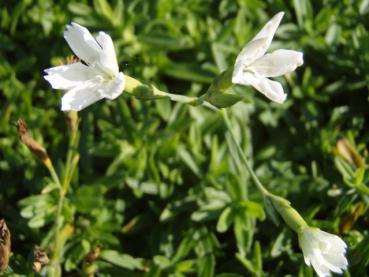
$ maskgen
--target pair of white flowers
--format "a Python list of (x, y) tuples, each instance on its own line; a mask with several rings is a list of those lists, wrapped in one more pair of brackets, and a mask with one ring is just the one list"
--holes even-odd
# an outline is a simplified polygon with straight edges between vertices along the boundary
[[(64, 36), (71, 49), (80, 60), (76, 63), (54, 67), (46, 70), (45, 79), (56, 89), (67, 90), (62, 99), (62, 111), (72, 110), (79, 111), (103, 98), (115, 99), (123, 92), (125, 85), (125, 76), (119, 70), (113, 43), (111, 37), (102, 31), (94, 38), (86, 28), (75, 23), (71, 23), (64, 32)], [(267, 78), (280, 76), (293, 71), (303, 63), (303, 53), (297, 51), (280, 49), (266, 55), (266, 52), (270, 45), (283, 16), (282, 12), (274, 16), (262, 29), (242, 50), (235, 62), (231, 83), (252, 86), (271, 100), (278, 103), (283, 103), (287, 97), (281, 84)], [(306, 264), (312, 266), (320, 277), (329, 276), (331, 272), (340, 273), (347, 268), (348, 263), (345, 256), (347, 246), (338, 236), (327, 233), (315, 228), (305, 227), (298, 233), (300, 246), (302, 250)]]
[[(61, 89), (67, 91), (62, 98), (62, 111), (72, 110), (79, 111), (103, 98), (114, 99), (123, 92), (125, 84), (125, 76), (119, 70), (113, 43), (111, 37), (102, 31), (94, 38), (86, 28), (76, 23), (70, 23), (64, 33), (64, 37), (71, 48), (80, 61), (74, 64), (64, 65), (46, 69), (45, 79), (49, 82), (54, 89)], [(262, 29), (242, 50), (235, 62), (232, 80), (234, 84), (248, 85), (252, 86), (274, 102), (283, 103), (286, 98), (282, 85), (278, 82), (268, 79), (268, 77), (277, 77), (293, 71), (303, 63), (303, 53), (297, 51), (282, 49), (277, 50), (269, 54), (265, 54), (270, 45), (283, 16), (282, 11), (271, 19)]]

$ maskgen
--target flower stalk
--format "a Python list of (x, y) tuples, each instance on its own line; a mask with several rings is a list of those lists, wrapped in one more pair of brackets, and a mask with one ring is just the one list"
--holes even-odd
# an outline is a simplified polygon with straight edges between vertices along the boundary
[(317, 228), (310, 227), (299, 213), (293, 208), (288, 200), (279, 196), (273, 194), (264, 187), (250, 165), (241, 147), (237, 142), (228, 116), (226, 110), (222, 109), (223, 118), (231, 137), (232, 141), (236, 146), (238, 153), (241, 158), (242, 163), (244, 167), (250, 175), (256, 186), (263, 196), (265, 200), (269, 200), (272, 204), (272, 206), (279, 214), (290, 228), (297, 233), (300, 247), (301, 247), (304, 257), (305, 262), (308, 266), (312, 266), (317, 273), (319, 277), (325, 277), (330, 276), (330, 272), (341, 273), (347, 269), (348, 263), (345, 255), (347, 247), (346, 243), (338, 236), (324, 232)]
[(173, 101), (182, 103), (186, 104), (197, 105), (202, 104), (203, 101), (196, 97), (191, 97), (183, 95), (174, 94), (170, 93), (160, 90), (154, 86), (146, 84), (132, 77), (125, 75), (125, 86), (124, 91), (132, 95), (138, 99), (145, 100), (168, 99)]
[(270, 195), (271, 193), (266, 189), (258, 178), (250, 165), (244, 152), (239, 144), (237, 143), (236, 138), (234, 133), (226, 110), (224, 108), (221, 112), (226, 126), (231, 137), (232, 141), (236, 147), (239, 155), (245, 168), (250, 175), (255, 184), (258, 189), (263, 195), (264, 197)]
[(289, 201), (279, 196), (275, 195), (266, 189), (257, 176), (250, 165), (244, 152), (241, 147), (237, 142), (226, 110), (224, 108), (221, 112), (226, 126), (231, 137), (232, 141), (236, 146), (238, 153), (241, 158), (244, 167), (251, 177), (258, 190), (261, 192), (264, 198), (268, 198), (272, 202), (273, 206), (276, 210), (281, 216), (289, 227), (295, 231), (298, 232), (303, 228), (307, 226), (306, 222), (298, 212), (293, 208), (291, 206)]
[[(68, 192), (72, 178), (77, 167), (79, 159), (79, 155), (76, 150), (77, 149), (79, 140), (78, 123), (79, 122), (77, 113), (73, 111), (68, 113), (67, 118), (68, 125), (70, 134), (69, 146), (66, 159), (65, 169), (62, 182), (59, 181), (59, 196), (58, 201), (56, 218), (55, 225), (55, 233), (54, 240), (52, 246), (52, 255), (48, 275), (51, 277), (57, 277), (61, 276), (60, 259), (63, 248), (66, 241), (69, 236), (73, 231), (73, 226), (69, 225), (64, 225), (62, 212), (64, 204), (65, 197)], [(52, 171), (56, 177), (59, 179), (52, 166)]]

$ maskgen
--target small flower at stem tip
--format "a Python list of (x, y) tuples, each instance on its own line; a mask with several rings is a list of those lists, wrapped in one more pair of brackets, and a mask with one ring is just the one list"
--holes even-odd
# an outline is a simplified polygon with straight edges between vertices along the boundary
[(271, 44), (275, 33), (281, 21), (284, 13), (280, 12), (268, 21), (255, 37), (248, 43), (244, 47), (236, 59), (232, 77), (232, 83), (243, 85), (250, 85), (263, 94), (268, 98), (273, 101), (280, 104), (284, 102), (287, 96), (284, 92), (282, 85), (279, 82), (270, 80), (269, 77), (276, 77), (284, 75), (293, 71), (299, 66), (303, 65), (303, 53), (298, 51), (283, 49), (279, 49), (271, 53), (265, 54)]
[(317, 228), (307, 226), (301, 230), (298, 234), (299, 243), (303, 253), (305, 262), (308, 266), (312, 266), (318, 275), (320, 277), (331, 276), (331, 272), (342, 274), (347, 268), (348, 262), (345, 256), (347, 248), (346, 243), (338, 236), (323, 231)]
[(309, 226), (298, 212), (291, 206), (289, 201), (281, 197), (270, 194), (265, 196), (272, 202), (273, 206), (281, 216), (289, 227), (297, 233), (300, 247), (301, 247), (304, 257), (305, 262), (308, 266), (312, 266), (319, 276), (320, 277), (330, 276), (330, 271), (337, 273), (342, 273), (347, 268), (348, 264), (347, 260), (345, 256), (347, 245), (340, 237)]

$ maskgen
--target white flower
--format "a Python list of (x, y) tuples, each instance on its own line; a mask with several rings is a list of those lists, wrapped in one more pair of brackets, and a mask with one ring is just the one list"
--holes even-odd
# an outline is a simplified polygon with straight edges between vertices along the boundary
[(114, 99), (122, 93), (125, 85), (125, 78), (123, 73), (119, 71), (113, 43), (111, 37), (102, 31), (94, 38), (86, 28), (76, 23), (72, 23), (65, 28), (64, 37), (74, 53), (81, 61), (71, 64), (54, 67), (44, 70), (48, 74), (43, 77), (51, 84), (54, 89), (58, 89), (67, 90), (62, 99), (62, 110), (67, 111), (72, 110), (79, 111), (103, 98)]
[(347, 247), (346, 243), (338, 236), (325, 232), (317, 228), (308, 227), (304, 227), (299, 234), (299, 243), (303, 253), (305, 262), (309, 266), (311, 265), (320, 277), (330, 276), (330, 271), (337, 273), (342, 273), (347, 267), (348, 263), (345, 255)]
[(271, 100), (278, 103), (283, 103), (285, 100), (287, 95), (284, 93), (282, 85), (278, 82), (268, 79), (268, 77), (277, 77), (293, 71), (299, 66), (303, 64), (303, 53), (296, 51), (284, 49), (277, 50), (269, 54), (265, 54), (271, 43), (275, 33), (284, 14), (285, 13), (281, 12), (274, 16), (250, 42), (245, 46), (237, 57), (234, 67), (232, 78), (232, 83), (252, 86)]

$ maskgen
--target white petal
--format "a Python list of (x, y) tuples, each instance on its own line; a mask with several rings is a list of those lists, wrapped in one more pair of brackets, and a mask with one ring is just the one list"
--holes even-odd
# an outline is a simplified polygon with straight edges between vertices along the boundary
[(86, 66), (79, 62), (76, 63), (54, 67), (44, 70), (48, 74), (43, 77), (51, 84), (53, 89), (62, 89), (67, 90), (79, 85), (83, 82), (94, 77), (94, 73)]
[(319, 276), (330, 276), (330, 264), (326, 262), (319, 249), (314, 249), (312, 257), (312, 265), (315, 270)]
[(75, 54), (77, 56), (88, 64), (92, 63), (97, 60), (100, 52), (101, 52), (101, 48), (97, 42), (88, 30), (84, 27), (76, 23), (72, 22), (69, 26), (68, 24), (64, 33), (64, 37), (72, 50)]
[(315, 256), (313, 262), (312, 260), (312, 265), (314, 269), (318, 275), (320, 277), (324, 277), (331, 276), (329, 268), (325, 265), (327, 264), (321, 263), (321, 261), (317, 258)]
[(338, 273), (342, 273), (342, 269), (346, 269), (348, 264), (347, 260), (346, 260), (345, 256), (341, 255), (337, 254), (339, 253), (332, 252), (331, 254), (323, 254), (324, 258), (327, 262), (329, 264), (333, 267), (330, 269), (334, 272)]
[(107, 34), (103, 32), (99, 32), (98, 36), (96, 38), (97, 41), (102, 48), (102, 50), (100, 53), (99, 60), (101, 64), (108, 72), (110, 74), (114, 76), (118, 74), (119, 72), (116, 55), (113, 42), (110, 36)]
[(234, 74), (237, 68), (244, 68), (251, 64), (256, 60), (264, 55), (269, 45), (267, 39), (257, 39), (259, 40), (254, 40), (248, 43), (242, 50), (236, 58), (235, 67)]
[(269, 47), (276, 31), (284, 14), (285, 13), (281, 12), (277, 14), (271, 19), (267, 22), (259, 33), (248, 43), (244, 47), (237, 57), (236, 60), (233, 73), (232, 80), (233, 83), (239, 83), (238, 80), (240, 78), (240, 74), (251, 64), (263, 56)]
[(270, 20), (269, 20), (259, 32), (253, 39), (254, 40), (262, 39), (266, 39), (268, 43), (268, 44), (265, 50), (266, 51), (269, 47), (272, 41), (276, 31), (284, 15), (284, 12), (279, 12)]
[(341, 273), (346, 269), (348, 264), (347, 260), (345, 256), (346, 248), (346, 244), (341, 238), (337, 236), (320, 230), (316, 228), (306, 227), (299, 235), (299, 240), (300, 246), (304, 255), (305, 262), (309, 265), (311, 264), (317, 273), (319, 277), (331, 276), (330, 272)]
[(264, 55), (271, 43), (275, 33), (279, 25), (284, 14), (285, 13), (281, 12), (276, 14), (272, 19), (268, 21), (255, 37), (248, 43), (247, 43), (238, 56), (236, 60), (236, 65), (241, 59), (246, 66), (253, 62)]
[(304, 254), (303, 253), (304, 257), (304, 260), (306, 264), (306, 265), (310, 266), (311, 264), (311, 259)]
[(285, 101), (287, 96), (284, 92), (282, 85), (278, 82), (270, 80), (262, 76), (255, 75), (254, 73), (250, 72), (245, 72), (240, 80), (241, 81), (239, 84), (247, 85), (251, 85), (252, 86), (271, 100), (277, 103), (281, 104)]
[(319, 238), (320, 236), (322, 240), (328, 241), (332, 248), (336, 249), (340, 249), (341, 251), (346, 252), (347, 245), (346, 244), (339, 236), (331, 234), (327, 232), (320, 230), (319, 231)]
[(291, 72), (295, 70), (299, 66), (303, 64), (303, 53), (297, 51), (281, 49), (273, 52), (274, 53), (267, 54), (259, 59), (249, 66), (250, 70), (256, 73), (266, 77), (275, 77), (283, 75)]
[(123, 92), (125, 84), (125, 79), (124, 75), (121, 71), (116, 78), (107, 82), (104, 82), (102, 86), (98, 90), (101, 95), (105, 98), (110, 99), (112, 100), (116, 98)]
[(62, 98), (62, 104), (61, 111), (79, 111), (103, 98), (103, 97), (98, 90), (100, 85), (89, 82), (87, 85), (82, 85), (72, 89), (65, 94)]

